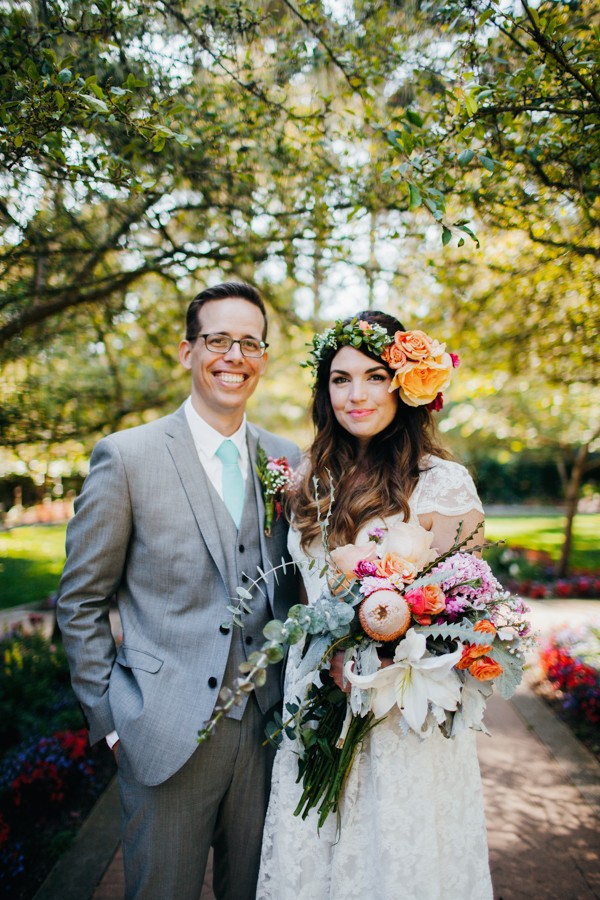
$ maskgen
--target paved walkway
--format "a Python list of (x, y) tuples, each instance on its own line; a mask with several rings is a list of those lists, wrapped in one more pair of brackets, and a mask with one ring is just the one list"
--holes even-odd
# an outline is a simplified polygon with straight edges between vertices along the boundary
[[(600, 900), (600, 765), (533, 693), (526, 680), (509, 703), (493, 696), (485, 719), (493, 737), (478, 735), (480, 760), (487, 816), (494, 900)], [(68, 888), (69, 859), (63, 859), (62, 871), (55, 871), (35, 900), (123, 900), (122, 860), (118, 848), (112, 859), (109, 851), (106, 871), (90, 890), (84, 889), (81, 880), (70, 894)], [(600, 617), (600, 601), (531, 601), (534, 624), (543, 636), (556, 625)], [(209, 872), (200, 900), (214, 900)], [(113, 813), (111, 828), (118, 829), (116, 818)], [(398, 900), (412, 900), (403, 897), (399, 886)], [(119, 839), (114, 832), (112, 849)]]

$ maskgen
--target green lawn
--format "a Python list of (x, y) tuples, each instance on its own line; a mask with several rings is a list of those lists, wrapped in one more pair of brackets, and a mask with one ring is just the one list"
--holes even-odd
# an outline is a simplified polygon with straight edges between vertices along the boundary
[(57, 589), (65, 558), (65, 525), (48, 525), (46, 526), (23, 526), (7, 532), (0, 532), (0, 609), (5, 609), (34, 601), (43, 601)]
[[(548, 552), (554, 560), (558, 560), (563, 542), (564, 517), (558, 515), (541, 517), (491, 517), (486, 520), (486, 537), (491, 540), (505, 540), (508, 545), (516, 545)], [(571, 555), (571, 566), (580, 569), (600, 570), (600, 515), (579, 515), (575, 517), (573, 544)]]
[[(43, 601), (56, 590), (64, 562), (65, 525), (51, 525), (47, 526), (25, 526), (0, 534), (0, 610), (34, 601)], [(505, 540), (508, 545), (518, 545), (547, 551), (554, 559), (558, 559), (562, 542), (563, 516), (533, 517), (490, 517), (486, 523), (486, 536), (491, 540)], [(574, 543), (571, 561), (576, 568), (600, 570), (600, 515), (584, 515), (575, 518)]]

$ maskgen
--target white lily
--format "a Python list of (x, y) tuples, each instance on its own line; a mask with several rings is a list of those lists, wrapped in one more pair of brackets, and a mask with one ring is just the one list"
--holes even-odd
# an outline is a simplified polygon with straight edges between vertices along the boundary
[(426, 637), (411, 628), (397, 647), (393, 663), (371, 675), (357, 675), (352, 670), (352, 662), (345, 666), (345, 675), (350, 683), (363, 689), (372, 688), (371, 707), (377, 717), (383, 716), (396, 704), (403, 714), (408, 724), (415, 732), (420, 733), (427, 716), (430, 701), (446, 710), (455, 711), (460, 700), (461, 681), (454, 667), (462, 655), (462, 646), (454, 652), (440, 656), (426, 656)]

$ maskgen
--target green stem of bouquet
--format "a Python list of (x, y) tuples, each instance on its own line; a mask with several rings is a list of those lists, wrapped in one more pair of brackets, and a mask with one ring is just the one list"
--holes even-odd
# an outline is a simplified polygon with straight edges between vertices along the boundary
[(338, 806), (347, 778), (355, 758), (368, 732), (380, 722), (371, 711), (365, 717), (357, 716), (352, 717), (342, 748), (336, 748), (346, 717), (347, 698), (344, 694), (343, 701), (333, 703), (324, 698), (324, 713), (318, 722), (314, 743), (308, 749), (304, 757), (300, 759), (297, 782), (302, 781), (303, 787), (302, 793), (294, 814), (306, 818), (311, 809), (318, 807), (318, 828), (322, 827), (331, 812), (338, 812), (338, 831), (340, 827)]

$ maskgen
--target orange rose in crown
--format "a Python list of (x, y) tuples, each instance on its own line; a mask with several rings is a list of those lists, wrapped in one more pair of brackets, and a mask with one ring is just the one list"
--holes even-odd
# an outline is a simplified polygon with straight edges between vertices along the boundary
[(398, 389), (400, 398), (408, 405), (413, 407), (425, 405), (433, 409), (440, 409), (443, 404), (442, 393), (449, 385), (453, 368), (457, 367), (459, 363), (458, 356), (446, 352), (446, 346), (419, 330), (406, 332), (396, 331), (394, 342), (383, 350), (382, 359), (395, 371), (389, 390)]

